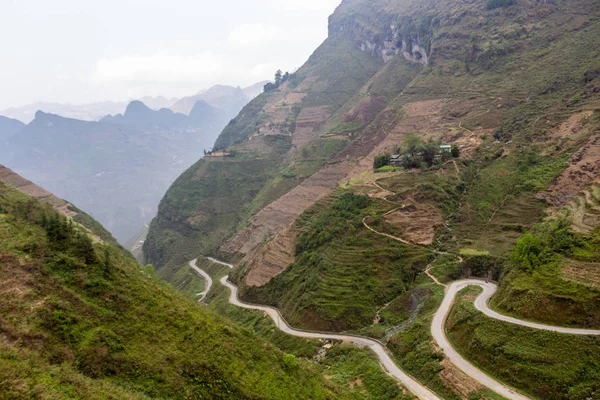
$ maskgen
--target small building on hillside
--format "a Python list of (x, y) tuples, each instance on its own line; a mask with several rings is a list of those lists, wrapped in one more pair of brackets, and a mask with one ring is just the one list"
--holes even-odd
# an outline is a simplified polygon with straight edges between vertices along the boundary
[(216, 152), (211, 152), (206, 154), (205, 157), (228, 157), (232, 154), (224, 151), (218, 151)]
[(406, 157), (405, 155), (393, 155), (390, 157), (389, 164), (392, 166), (398, 167), (403, 166), (405, 161)]
[(450, 145), (440, 145), (440, 151), (443, 153), (450, 153), (452, 148), (452, 146)]

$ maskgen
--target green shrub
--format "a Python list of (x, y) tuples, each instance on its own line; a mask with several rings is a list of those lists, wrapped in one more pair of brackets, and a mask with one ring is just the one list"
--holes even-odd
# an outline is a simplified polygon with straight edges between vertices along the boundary
[(388, 153), (378, 154), (374, 159), (373, 166), (374, 169), (378, 169), (385, 166), (388, 166), (391, 155)]

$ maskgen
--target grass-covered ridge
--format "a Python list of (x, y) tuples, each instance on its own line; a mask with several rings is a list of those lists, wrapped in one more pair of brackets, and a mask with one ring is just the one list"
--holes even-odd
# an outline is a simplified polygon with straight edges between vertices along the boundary
[(46, 398), (136, 399), (157, 398), (216, 398), (229, 399), (252, 398), (320, 398), (324, 399), (349, 398), (347, 390), (322, 377), (320, 368), (302, 360), (291, 363), (284, 353), (258, 339), (251, 333), (227, 323), (221, 318), (179, 295), (153, 276), (152, 269), (143, 269), (128, 255), (110, 244), (94, 243), (79, 228), (54, 211), (0, 182), (0, 321), (0, 397), (13, 399)]

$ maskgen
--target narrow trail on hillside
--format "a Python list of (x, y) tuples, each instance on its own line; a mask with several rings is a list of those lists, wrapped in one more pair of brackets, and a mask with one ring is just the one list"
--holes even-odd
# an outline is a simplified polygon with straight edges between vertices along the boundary
[(408, 245), (414, 244), (401, 238), (396, 237), (385, 233), (379, 232), (373, 228), (369, 226), (366, 222), (366, 216), (362, 221), (363, 225), (369, 230), (375, 233), (376, 234), (387, 237), (391, 239), (395, 240)]
[[(531, 328), (566, 334), (587, 335), (600, 335), (600, 330), (557, 327), (521, 320), (500, 314), (490, 309), (488, 305), (489, 299), (496, 293), (498, 286), (494, 283), (476, 279), (463, 280), (455, 281), (448, 285), (442, 283), (430, 273), (433, 262), (425, 270), (426, 275), (437, 284), (445, 288), (445, 296), (432, 321), (431, 332), (433, 338), (449, 360), (471, 378), (500, 395), (512, 400), (530, 400), (527, 396), (521, 394), (509, 386), (494, 379), (476, 367), (459, 354), (447, 338), (445, 326), (449, 314), (455, 301), (457, 294), (463, 289), (470, 286), (480, 286), (484, 291), (475, 299), (474, 306), (486, 316), (505, 322)], [(439, 400), (438, 396), (400, 369), (392, 359), (386, 346), (382, 343), (374, 339), (361, 336), (300, 330), (292, 328), (287, 322), (278, 309), (267, 306), (246, 303), (239, 300), (237, 287), (228, 281), (228, 275), (220, 279), (220, 283), (231, 291), (229, 301), (232, 305), (247, 309), (262, 311), (270, 316), (280, 331), (295, 336), (316, 339), (348, 341), (362, 348), (369, 348), (377, 355), (383, 368), (421, 400)], [(209, 275), (195, 265), (197, 260), (192, 260), (189, 265), (194, 270), (207, 279), (206, 290), (202, 294), (203, 299), (212, 286), (212, 280)], [(213, 258), (206, 259), (232, 269), (233, 265)], [(435, 252), (439, 255), (452, 255), (449, 253)], [(459, 262), (463, 262), (462, 257), (458, 256)]]

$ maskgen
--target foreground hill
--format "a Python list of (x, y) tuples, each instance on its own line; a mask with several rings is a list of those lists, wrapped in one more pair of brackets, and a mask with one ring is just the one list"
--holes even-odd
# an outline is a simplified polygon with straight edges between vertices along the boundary
[(252, 334), (228, 323), (199, 304), (183, 298), (153, 276), (152, 269), (141, 269), (129, 254), (115, 245), (113, 240), (101, 241), (102, 231), (96, 230), (97, 224), (82, 225), (74, 223), (47, 206), (0, 181), (0, 383), (0, 397), (10, 399), (52, 398), (123, 399), (171, 398), (176, 399), (200, 398), (323, 399), (353, 398), (349, 391), (322, 377), (317, 366), (285, 354), (258, 339)]

